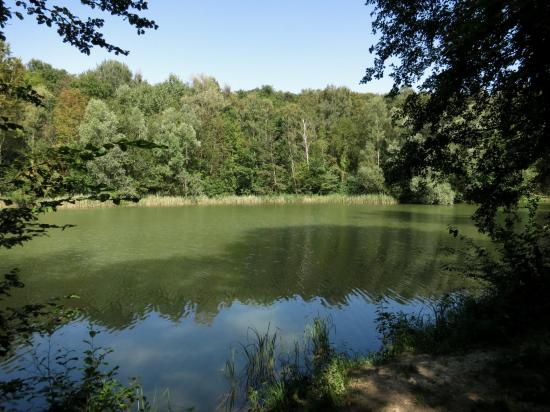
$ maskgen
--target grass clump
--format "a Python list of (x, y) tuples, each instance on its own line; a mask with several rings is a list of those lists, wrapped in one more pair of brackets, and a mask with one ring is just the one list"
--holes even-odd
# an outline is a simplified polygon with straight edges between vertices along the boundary
[(382, 347), (377, 355), (379, 361), (391, 359), (404, 352), (434, 353), (447, 353), (465, 346), (465, 341), (470, 341), (469, 337), (471, 333), (478, 334), (483, 325), (479, 323), (475, 325), (469, 325), (470, 316), (465, 316), (465, 312), (476, 307), (474, 303), (476, 299), (463, 291), (455, 291), (435, 300), (428, 306), (432, 310), (415, 313), (391, 312), (385, 310), (382, 304), (377, 311), (377, 329), (382, 339)]
[[(235, 353), (241, 357), (236, 361), (235, 356), (226, 364), (226, 373), (231, 385), (231, 390), (226, 399), (226, 409), (231, 410), (240, 406), (245, 406), (252, 411), (331, 410), (337, 408), (341, 403), (346, 390), (348, 370), (359, 362), (337, 352), (329, 341), (333, 327), (330, 319), (316, 318), (306, 327), (303, 341), (294, 342), (293, 350), (285, 352), (277, 335), (269, 329), (263, 334), (253, 329), (248, 341)], [(243, 364), (242, 371), (237, 373), (237, 363)]]

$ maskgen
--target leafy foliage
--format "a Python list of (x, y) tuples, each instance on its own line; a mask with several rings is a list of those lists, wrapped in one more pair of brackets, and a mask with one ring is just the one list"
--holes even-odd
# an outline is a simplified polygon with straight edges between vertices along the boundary
[[(199, 196), (300, 194), (398, 194), (406, 191), (411, 179), (400, 181), (398, 185), (387, 185), (387, 168), (395, 163), (396, 151), (407, 134), (404, 127), (394, 122), (395, 112), (401, 110), (403, 98), (385, 99), (380, 96), (355, 93), (345, 88), (328, 87), (324, 90), (308, 90), (298, 94), (278, 92), (267, 87), (254, 90), (233, 92), (221, 88), (215, 79), (203, 76), (186, 83), (173, 76), (156, 85), (150, 85), (119, 62), (105, 61), (92, 70), (73, 76), (34, 59), (22, 74), (48, 98), (40, 113), (30, 112), (20, 120), (26, 128), (19, 130), (16, 149), (2, 160), (8, 168), (17, 168), (16, 157), (48, 150), (60, 145), (83, 149), (88, 143), (97, 146), (120, 140), (142, 140), (163, 145), (167, 149), (144, 152), (130, 148), (126, 151), (116, 149), (103, 156), (86, 161), (86, 173), (73, 174), (73, 191), (64, 194), (88, 193), (88, 187), (97, 185), (112, 193)], [(418, 196), (401, 200), (424, 201), (424, 197)]]
[(48, 229), (55, 228), (65, 229), (71, 225), (60, 226), (38, 222), (38, 217), (47, 211), (54, 210), (64, 203), (69, 202), (73, 203), (80, 198), (85, 198), (103, 201), (110, 200), (117, 204), (124, 200), (138, 201), (135, 196), (122, 194), (112, 194), (103, 190), (101, 185), (90, 185), (85, 187), (90, 194), (84, 197), (67, 196), (64, 194), (74, 192), (75, 183), (82, 189), (82, 180), (76, 181), (71, 173), (85, 172), (86, 162), (106, 156), (114, 147), (125, 152), (129, 147), (148, 148), (158, 148), (159, 146), (147, 141), (128, 141), (123, 138), (114, 142), (109, 142), (99, 146), (87, 145), (82, 149), (77, 149), (64, 146), (52, 148), (35, 156), (20, 158), (16, 170), (10, 170), (2, 176), (0, 181), (4, 190), (13, 194), (1, 200), (8, 206), (14, 205), (17, 207), (5, 207), (0, 210), (0, 247), (10, 248), (16, 245), (20, 245), (36, 236), (44, 235)]
[(55, 135), (55, 142), (58, 144), (68, 144), (76, 142), (78, 138), (78, 128), (84, 116), (87, 103), (87, 99), (78, 89), (72, 88), (65, 88), (60, 93), (52, 114), (52, 125)]
[[(492, 232), (497, 207), (510, 207), (517, 203), (521, 197), (533, 189), (524, 183), (524, 171), (533, 166), (537, 168), (540, 180), (544, 180), (549, 152), (548, 120), (550, 107), (548, 103), (550, 62), (548, 55), (550, 5), (544, 2), (530, 1), (505, 1), (496, 3), (476, 0), (458, 1), (412, 1), (405, 4), (392, 0), (368, 0), (367, 4), (374, 5), (373, 30), (381, 35), (378, 43), (370, 48), (376, 55), (374, 67), (368, 69), (363, 82), (382, 77), (388, 59), (398, 58), (391, 66), (391, 75), (395, 81), (394, 94), (401, 87), (420, 83), (419, 92), (408, 95), (404, 108), (412, 132), (402, 148), (398, 167), (414, 176), (427, 167), (452, 175), (461, 181), (465, 198), (481, 204), (475, 219), (482, 231)], [(415, 138), (414, 133), (424, 133), (424, 139)]]
[(504, 222), (498, 226), (494, 233), (495, 239), (490, 249), (477, 245), (470, 239), (460, 235), (456, 228), (451, 228), (450, 232), (455, 236), (459, 236), (469, 248), (458, 252), (463, 254), (467, 263), (464, 268), (464, 274), (472, 278), (479, 279), (489, 284), (500, 298), (509, 306), (506, 316), (512, 318), (521, 318), (528, 315), (535, 320), (545, 315), (548, 308), (547, 297), (550, 293), (550, 260), (548, 252), (550, 245), (550, 217), (537, 214), (537, 199), (533, 198), (528, 202), (526, 214), (518, 214), (515, 209), (508, 210), (502, 218)]
[[(90, 54), (91, 49), (95, 46), (103, 48), (110, 52), (126, 55), (130, 52), (108, 42), (100, 31), (104, 25), (104, 19), (89, 17), (85, 19), (78, 16), (65, 6), (50, 3), (46, 0), (27, 0), (25, 1), (16, 1), (14, 6), (10, 7), (6, 6), (3, 0), (0, 4), (0, 29), (4, 29), (11, 19), (15, 17), (21, 21), (25, 15), (34, 17), (38, 24), (44, 24), (49, 27), (56, 26), (56, 30), (63, 40), (75, 47), (83, 53)], [(132, 26), (136, 28), (138, 35), (144, 34), (146, 29), (157, 29), (158, 27), (154, 21), (139, 15), (149, 7), (147, 1), (141, 0), (134, 1), (122, 0), (81, 0), (83, 5), (92, 10), (96, 9), (124, 19)], [(0, 40), (5, 41), (4, 33), (0, 30)]]
[[(148, 410), (149, 406), (145, 399), (140, 395), (141, 389), (137, 381), (133, 380), (127, 385), (123, 385), (116, 379), (118, 367), (110, 368), (106, 358), (113, 350), (95, 345), (94, 339), (100, 332), (89, 326), (88, 333), (88, 338), (84, 341), (86, 348), (80, 357), (75, 351), (62, 347), (52, 346), (52, 330), (42, 332), (37, 328), (33, 333), (43, 333), (47, 337), (46, 350), (36, 346), (31, 350), (33, 361), (32, 365), (23, 366), (20, 370), (25, 372), (25, 377), (6, 382), (1, 382), (1, 390), (0, 399), (5, 406), (15, 406), (32, 405), (33, 409), (39, 408), (46, 411), (60, 410), (69, 411), (126, 411), (136, 407), (138, 411)], [(142, 402), (137, 403), (138, 399)]]
[[(111, 199), (116, 205), (129, 196), (107, 193), (101, 184), (89, 184), (79, 177), (85, 170), (87, 163), (108, 155), (115, 150), (124, 152), (131, 148), (161, 148), (152, 142), (138, 139), (129, 140), (122, 136), (112, 139), (104, 139), (94, 144), (89, 142), (78, 147), (60, 145), (56, 143), (72, 143), (86, 100), (76, 88), (57, 95), (68, 76), (65, 71), (57, 71), (48, 65), (34, 60), (29, 66), (31, 76), (27, 77), (27, 72), (19, 60), (11, 57), (0, 30), (0, 107), (2, 114), (0, 121), (0, 185), (3, 204), (0, 210), (0, 247), (10, 248), (44, 234), (49, 229), (70, 227), (39, 223), (39, 215), (56, 208), (66, 202), (76, 202), (75, 187), (84, 188), (88, 198), (104, 201)], [(59, 349), (52, 360), (49, 349), (43, 357), (36, 356), (37, 374), (0, 383), (1, 410), (7, 402), (40, 399), (47, 404), (46, 410), (122, 411), (130, 409), (138, 397), (137, 384), (122, 385), (115, 379), (117, 368), (106, 370), (106, 357), (110, 350), (96, 347), (93, 339), (99, 333), (90, 327), (88, 345), (82, 360), (84, 367), (74, 366), (78, 359), (70, 349)], [(15, 344), (32, 344), (32, 338), (38, 334), (51, 336), (57, 327), (73, 318), (77, 312), (62, 308), (58, 298), (45, 303), (28, 305), (16, 308), (0, 306), (0, 357), (4, 357), (13, 350)], [(92, 46), (102, 47), (117, 54), (127, 52), (106, 42), (98, 29), (103, 26), (103, 20), (89, 18), (85, 23), (65, 7), (55, 5), (48, 7), (46, 0), (15, 1), (15, 8), (25, 11), (28, 16), (35, 16), (38, 24), (57, 25), (58, 35), (88, 55)], [(157, 28), (155, 23), (129, 10), (146, 10), (146, 1), (81, 1), (83, 5), (123, 17), (143, 35), (145, 28)], [(36, 151), (35, 136), (48, 136), (40, 131), (50, 122), (46, 118), (56, 118), (59, 140), (49, 147)], [(0, 298), (9, 297), (13, 289), (24, 287), (15, 270), (5, 275), (5, 281), (0, 283)], [(45, 82), (54, 93), (45, 88), (49, 98), (53, 93), (58, 104), (55, 116), (51, 116), (53, 104), (45, 104), (45, 100), (32, 87), (41, 87), (40, 82)], [(12, 16), (12, 11), (0, 0), (0, 29), (4, 28)], [(105, 72), (108, 80), (116, 79), (121, 72), (116, 64), (102, 66), (100, 74)], [(8, 157), (3, 151), (6, 141), (11, 146)], [(14, 16), (23, 19), (21, 11), (15, 11)], [(149, 405), (137, 403), (140, 411)], [(73, 377), (78, 370), (82, 376)], [(52, 364), (60, 368), (54, 371)]]
[[(35, 333), (39, 331), (51, 331), (74, 315), (74, 311), (62, 309), (59, 303), (60, 299), (53, 299), (49, 301), (41, 304), (34, 304), (16, 308), (9, 307), (5, 307), (0, 308), (0, 357), (4, 357), (11, 352), (13, 345), (17, 340), (25, 342)], [(24, 284), (19, 279), (17, 270), (14, 270), (9, 273), (4, 275), (4, 279), (0, 284), (0, 300), (3, 300), (11, 295), (14, 289), (24, 288)]]
[[(376, 55), (374, 67), (368, 68), (363, 82), (382, 77), (388, 60), (398, 58), (391, 66), (395, 94), (403, 86), (419, 85), (419, 91), (406, 96), (400, 115), (405, 136), (387, 165), (386, 174), (391, 183), (402, 182), (413, 177), (409, 188), (413, 195), (451, 197), (451, 188), (429, 182), (434, 177), (445, 177), (459, 188), (464, 199), (478, 203), (479, 207), (473, 217), (479, 230), (488, 234), (496, 251), (492, 253), (469, 242), (472, 266), (463, 268), (467, 274), (487, 281), (491, 287), (489, 296), (474, 303), (492, 316), (492, 321), (511, 333), (520, 333), (508, 327), (510, 323), (520, 325), (522, 318), (543, 319), (548, 308), (544, 305), (550, 295), (550, 247), (548, 222), (540, 223), (537, 208), (537, 182), (547, 181), (550, 154), (548, 121), (550, 113), (550, 61), (548, 56), (550, 4), (544, 2), (530, 1), (415, 1), (403, 3), (392, 0), (368, 0), (367, 4), (374, 5), (374, 31), (380, 34), (379, 42), (370, 49)], [(527, 201), (528, 218), (523, 218), (519, 206), (524, 197)], [(486, 302), (497, 303), (498, 311), (489, 310)], [(453, 235), (458, 236), (458, 230), (452, 229)]]

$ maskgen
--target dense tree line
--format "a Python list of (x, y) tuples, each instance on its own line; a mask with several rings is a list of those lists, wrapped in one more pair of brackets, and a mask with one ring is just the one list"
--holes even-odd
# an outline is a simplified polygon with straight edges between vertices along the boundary
[(7, 47), (3, 44), (0, 56), (0, 75), (7, 82), (29, 85), (43, 98), (40, 106), (3, 98), (2, 108), (12, 121), (20, 123), (24, 128), (0, 131), (0, 163), (7, 168), (18, 156), (64, 145), (81, 148), (89, 144), (99, 146), (122, 140), (147, 140), (164, 147), (146, 151), (116, 147), (104, 155), (88, 162), (87, 173), (71, 176), (74, 190), (95, 185), (108, 192), (143, 195), (152, 193), (166, 195), (198, 196), (344, 193), (348, 194), (389, 193), (406, 200), (430, 203), (452, 203), (457, 189), (433, 176), (415, 176), (407, 181), (386, 181), (384, 173), (408, 135), (407, 127), (398, 118), (408, 90), (390, 99), (379, 95), (355, 93), (344, 87), (328, 87), (323, 90), (305, 90), (299, 94), (276, 91), (268, 85), (251, 91), (232, 91), (221, 86), (213, 77), (200, 76), (187, 83), (174, 76), (159, 84), (150, 84), (119, 61), (105, 61), (94, 69), (76, 76), (38, 60), (32, 60), (25, 65), (18, 59), (11, 56)]
[[(374, 65), (367, 69), (363, 82), (388, 75), (394, 79), (393, 93), (404, 87), (414, 84), (419, 92), (409, 95), (403, 107), (412, 131), (393, 166), (403, 178), (427, 169), (436, 170), (461, 182), (464, 198), (481, 205), (473, 218), (480, 229), (495, 234), (495, 217), (499, 208), (514, 209), (521, 198), (548, 185), (548, 161), (550, 153), (548, 120), (550, 116), (549, 94), (550, 90), (549, 27), (550, 7), (548, 2), (530, 0), (491, 2), (477, 0), (449, 1), (416, 0), (405, 3), (393, 0), (368, 0), (367, 4), (374, 7), (372, 28), (379, 38), (370, 50), (374, 55)], [(425, 135), (422, 139), (414, 138), (416, 131)]]

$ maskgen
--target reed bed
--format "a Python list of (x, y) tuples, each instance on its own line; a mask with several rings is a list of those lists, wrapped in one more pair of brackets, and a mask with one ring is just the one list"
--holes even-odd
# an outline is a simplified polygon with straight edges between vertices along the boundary
[[(234, 196), (210, 197), (157, 196), (157, 195), (148, 196), (141, 198), (139, 202), (122, 202), (120, 206), (127, 207), (171, 207), (205, 205), (274, 205), (297, 204), (336, 204), (359, 205), (392, 205), (398, 203), (396, 199), (390, 196), (383, 194), (370, 194), (368, 195), (351, 196), (343, 195), (328, 195), (324, 196), (316, 195), (287, 195), (265, 196)], [(85, 199), (77, 201), (73, 204), (65, 204), (61, 208), (80, 208), (84, 209), (89, 208), (104, 208), (117, 207), (111, 201), (103, 202)]]

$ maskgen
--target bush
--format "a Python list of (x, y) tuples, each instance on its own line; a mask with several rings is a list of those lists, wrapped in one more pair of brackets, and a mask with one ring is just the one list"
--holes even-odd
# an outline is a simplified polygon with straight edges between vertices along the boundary
[(411, 179), (409, 186), (406, 200), (411, 201), (416, 203), (450, 205), (454, 204), (456, 195), (448, 182), (439, 182), (430, 175), (425, 176), (416, 176)]
[(358, 194), (359, 193), (374, 194), (386, 192), (385, 185), (384, 175), (382, 170), (379, 166), (375, 165), (370, 165), (368, 166), (361, 166), (358, 171), (355, 181)]
[(341, 186), (341, 181), (340, 172), (336, 166), (331, 166), (327, 168), (325, 164), (321, 162), (312, 162), (309, 168), (302, 168), (298, 170), (298, 186), (302, 188), (305, 193), (324, 195), (334, 193), (340, 192)]

